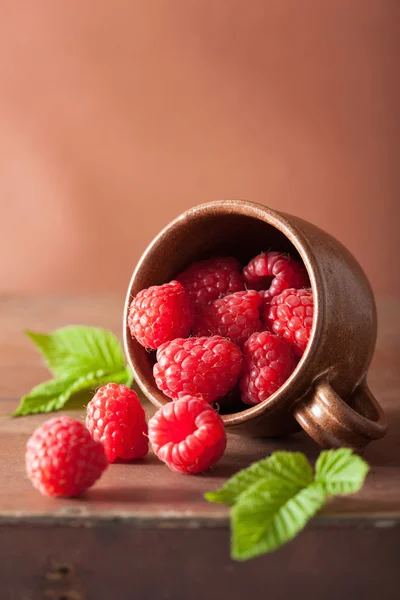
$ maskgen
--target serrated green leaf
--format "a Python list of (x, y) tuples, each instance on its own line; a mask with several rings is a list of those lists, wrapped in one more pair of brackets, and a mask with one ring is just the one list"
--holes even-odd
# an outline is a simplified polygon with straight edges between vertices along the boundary
[(125, 369), (125, 363), (124, 358), (119, 340), (113, 333), (103, 329), (83, 326), (70, 326), (57, 330), (49, 335), (30, 331), (25, 332), (39, 349), (43, 355), (47, 365), (56, 378), (68, 378), (73, 377), (78, 378), (97, 371), (101, 371), (105, 373), (118, 373)]
[(76, 395), (84, 391), (88, 391), (88, 401), (94, 393), (97, 387), (111, 382), (121, 384), (130, 385), (132, 376), (128, 368), (116, 373), (109, 374), (100, 372), (92, 373), (76, 378), (72, 378), (56, 379), (45, 382), (37, 386), (27, 395), (22, 398), (19, 406), (12, 416), (20, 416), (39, 413), (46, 413), (59, 410), (65, 406)]
[(234, 504), (243, 493), (260, 480), (283, 480), (293, 484), (301, 488), (306, 486), (313, 481), (313, 472), (312, 468), (304, 454), (282, 451), (280, 452), (275, 452), (270, 456), (255, 463), (236, 474), (217, 491), (205, 493), (205, 498), (212, 502), (228, 504)]
[[(54, 380), (46, 382), (34, 388), (29, 394), (22, 398), (19, 406), (13, 416), (17, 416), (41, 412), (50, 412), (62, 408), (80, 394), (88, 391), (88, 397), (96, 388), (109, 382), (122, 383), (131, 387), (133, 376), (129, 368), (125, 366), (124, 356), (118, 339), (114, 334), (104, 329), (81, 326), (71, 326), (57, 330), (50, 334), (44, 334), (28, 331), (26, 333), (42, 353), (49, 368), (55, 376)], [(82, 398), (86, 398), (85, 393)]]
[(337, 450), (329, 450), (321, 452), (315, 466), (316, 472), (315, 478), (323, 487), (327, 495), (342, 495), (355, 493), (361, 489), (369, 469), (369, 465), (360, 456), (353, 454), (351, 450), (347, 448), (342, 448)]
[(314, 483), (299, 489), (298, 485), (292, 483), (287, 480), (275, 481), (273, 487), (268, 480), (262, 480), (252, 486), (248, 493), (242, 495), (232, 509), (231, 518), (232, 537), (231, 542), (231, 550), (232, 558), (239, 560), (246, 560), (267, 552), (272, 552), (293, 538), (319, 510), (325, 502), (325, 494), (321, 484)]
[(30, 414), (51, 412), (63, 406), (70, 396), (68, 391), (73, 383), (72, 379), (54, 380), (46, 381), (33, 388), (30, 393), (22, 398), (18, 407), (12, 416), (21, 416)]

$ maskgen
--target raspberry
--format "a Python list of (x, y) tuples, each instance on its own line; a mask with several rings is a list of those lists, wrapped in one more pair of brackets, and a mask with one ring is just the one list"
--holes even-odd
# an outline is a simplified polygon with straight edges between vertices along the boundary
[(228, 393), (234, 386), (238, 379), (242, 364), (242, 354), (240, 350), (233, 342), (219, 336), (182, 339), (177, 339), (160, 347), (157, 352), (157, 361), (154, 367), (154, 375), (156, 383), (159, 389), (172, 399), (177, 399), (186, 395), (199, 396), (208, 402), (212, 402)]
[(160, 286), (153, 286), (138, 293), (131, 303), (128, 318), (128, 323), (132, 337), (135, 337), (140, 344), (147, 348), (156, 349), (162, 344), (178, 337), (187, 337), (190, 333), (194, 318), (194, 307), (188, 294), (179, 282), (174, 281)]
[(288, 342), (292, 347), (293, 351), (297, 357), (301, 357), (308, 343), (312, 326), (314, 309), (313, 304), (313, 297), (311, 289), (288, 289), (272, 299), (269, 306), (265, 307), (265, 321), (274, 332)]
[(193, 263), (184, 271), (175, 278), (185, 287), (196, 307), (196, 308), (207, 305), (210, 302), (229, 294), (246, 289), (245, 288), (241, 272), (241, 265), (235, 258), (230, 257), (216, 258)]
[(144, 412), (136, 392), (123, 385), (118, 385), (114, 383), (109, 383), (99, 389), (87, 407), (86, 425), (94, 440), (103, 444), (109, 462), (113, 462), (118, 458), (126, 460), (143, 458), (148, 452), (147, 424)]
[(255, 332), (263, 329), (260, 319), (260, 307), (262, 303), (262, 299), (258, 291), (250, 290), (235, 293), (216, 300), (199, 312), (193, 328), (193, 334), (197, 336), (218, 335), (231, 339), (231, 341), (241, 347), (251, 334)]
[(93, 485), (107, 467), (108, 463), (103, 445), (93, 440), (83, 424), (67, 416), (62, 416), (49, 419), (36, 430), (28, 441), (25, 455), (27, 474), (32, 483), (42, 494), (51, 496), (55, 495), (68, 497), (77, 496)]
[(243, 274), (246, 285), (249, 289), (264, 290), (268, 291), (262, 295), (267, 300), (280, 293), (285, 289), (290, 288), (302, 288), (309, 285), (309, 280), (308, 275), (303, 265), (286, 254), (278, 252), (270, 252), (266, 253), (262, 253), (251, 260), (247, 266), (243, 269)]
[(255, 333), (244, 343), (244, 361), (243, 372), (240, 382), (240, 388), (242, 396), (242, 400), (247, 404), (257, 404), (265, 400), (276, 391), (277, 391), (290, 375), (296, 366), (296, 362), (291, 349), (289, 345), (278, 337), (270, 332), (265, 331), (260, 333)]
[(190, 396), (186, 396), (181, 399), (165, 405), (149, 420), (149, 437), (154, 453), (174, 471), (195, 474), (206, 470), (215, 464), (223, 455), (226, 445), (226, 434), (221, 417), (217, 413), (205, 400)]

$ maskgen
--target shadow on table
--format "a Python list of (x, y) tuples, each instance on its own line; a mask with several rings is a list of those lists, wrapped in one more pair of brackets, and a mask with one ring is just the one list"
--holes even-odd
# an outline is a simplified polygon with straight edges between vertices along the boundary
[[(131, 462), (117, 461), (111, 468), (116, 469), (129, 465), (141, 471), (146, 468), (147, 473), (151, 472), (152, 476), (147, 485), (115, 487), (105, 488), (100, 487), (90, 490), (87, 495), (97, 502), (134, 503), (168, 504), (172, 505), (203, 502), (203, 493), (209, 489), (213, 489), (240, 470), (278, 450), (296, 451), (305, 453), (311, 462), (315, 462), (321, 450), (315, 442), (304, 433), (299, 433), (283, 438), (261, 440), (238, 435), (229, 432), (227, 449), (223, 459), (208, 472), (192, 476), (172, 472), (151, 453), (144, 459)], [(398, 434), (400, 430), (400, 412), (386, 411), (389, 426), (387, 435), (383, 439), (370, 443), (363, 456), (372, 467), (400, 467), (400, 440)], [(351, 501), (341, 502), (348, 512)], [(386, 509), (390, 512), (392, 505), (389, 500)], [(372, 509), (366, 502), (365, 511)], [(148, 472), (146, 467), (152, 467)]]
[(388, 431), (385, 437), (380, 440), (371, 443), (367, 448), (364, 454), (364, 457), (371, 466), (382, 466), (387, 467), (400, 466), (400, 412), (393, 410), (387, 410), (386, 414), (388, 425)]

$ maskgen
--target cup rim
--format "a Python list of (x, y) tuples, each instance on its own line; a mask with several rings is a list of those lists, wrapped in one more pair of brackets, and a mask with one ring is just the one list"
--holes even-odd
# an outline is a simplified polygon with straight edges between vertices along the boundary
[[(220, 415), (226, 427), (242, 424), (274, 409), (290, 396), (290, 391), (301, 378), (301, 374), (307, 371), (315, 360), (317, 349), (317, 344), (322, 328), (321, 310), (322, 300), (322, 277), (308, 240), (286, 217), (291, 217), (260, 204), (245, 200), (216, 200), (195, 206), (182, 213), (163, 228), (144, 251), (135, 268), (130, 281), (125, 302), (123, 320), (123, 338), (125, 353), (136, 382), (147, 398), (158, 408), (172, 400), (165, 396), (165, 402), (160, 402), (149, 390), (143, 382), (136, 368), (130, 352), (129, 340), (130, 334), (127, 324), (127, 319), (132, 296), (131, 292), (136, 278), (148, 256), (177, 225), (189, 219), (195, 220), (209, 214), (218, 215), (237, 214), (260, 220), (274, 227), (285, 235), (299, 253), (309, 276), (314, 300), (314, 310), (313, 323), (309, 341), (305, 351), (291, 375), (280, 388), (265, 400), (255, 405), (250, 405), (245, 409), (239, 412)], [(309, 389), (305, 387), (303, 394)]]

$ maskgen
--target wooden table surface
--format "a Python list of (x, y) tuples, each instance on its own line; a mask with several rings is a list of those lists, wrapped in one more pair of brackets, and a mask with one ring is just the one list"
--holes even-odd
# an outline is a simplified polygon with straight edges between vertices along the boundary
[[(299, 597), (332, 599), (337, 597), (398, 598), (397, 554), (400, 549), (400, 301), (379, 302), (379, 338), (369, 378), (370, 387), (385, 409), (389, 423), (389, 432), (383, 440), (370, 444), (364, 455), (372, 467), (363, 490), (357, 495), (334, 499), (296, 540), (274, 554), (243, 563), (235, 563), (229, 559), (228, 507), (207, 503), (203, 498), (204, 492), (218, 487), (233, 473), (277, 449), (301, 450), (314, 460), (320, 450), (304, 433), (278, 440), (253, 440), (229, 432), (227, 452), (219, 464), (208, 474), (193, 477), (172, 473), (151, 454), (144, 460), (129, 464), (114, 464), (83, 498), (70, 500), (42, 497), (27, 480), (24, 469), (24, 445), (35, 427), (49, 416), (41, 415), (13, 419), (9, 416), (21, 396), (49, 376), (32, 344), (23, 334), (23, 328), (46, 332), (72, 323), (101, 326), (120, 334), (123, 299), (109, 296), (84, 297), (1, 297), (0, 302), (0, 562), (1, 600), (25, 600), (48, 599), (66, 600), (152, 598), (193, 599), (205, 597), (214, 598), (226, 593), (232, 598), (242, 598), (246, 594), (269, 590), (272, 598), (286, 598), (293, 593)], [(82, 419), (83, 410), (68, 410), (68, 414)], [(153, 412), (151, 406), (145, 405), (149, 415)]]

